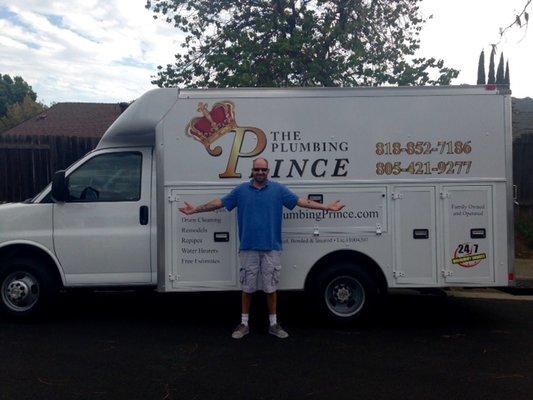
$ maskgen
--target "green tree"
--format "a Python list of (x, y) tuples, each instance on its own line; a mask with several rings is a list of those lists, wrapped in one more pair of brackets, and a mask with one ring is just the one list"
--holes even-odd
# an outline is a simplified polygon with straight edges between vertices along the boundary
[(483, 85), (486, 83), (485, 70), (484, 51), (482, 50), (479, 57), (478, 66), (478, 71), (477, 84), (479, 85)]
[(36, 94), (28, 84), (19, 75), (12, 78), (8, 75), (0, 75), (0, 119), (6, 115), (9, 106), (18, 103), (22, 103), (26, 96), (35, 101), (36, 99)]
[(507, 60), (506, 65), (504, 81), (504, 84), (510, 87), (510, 74), (509, 67), (509, 63)]
[(496, 75), (496, 84), (504, 84), (504, 60), (503, 53), (501, 53), (500, 56), (499, 64), (498, 65)]
[(449, 84), (459, 71), (444, 66), (444, 61), (433, 58), (417, 58), (413, 56), (419, 47), (419, 35), (425, 19), (420, 16), (418, 0), (160, 0), (148, 0), (146, 5), (154, 14), (154, 18), (162, 17), (186, 34), (181, 50), (175, 57), (175, 63), (159, 67), (153, 83), (159, 86), (213, 87), (300, 86), (347, 86), (393, 84), (400, 85)]
[(27, 95), (20, 103), (15, 103), (9, 106), (7, 110), (6, 115), (0, 118), (0, 132), (5, 131), (37, 115), (45, 111), (47, 107), (40, 103), (35, 101), (31, 96)]
[(493, 46), (490, 57), (489, 66), (488, 78), (487, 83), (490, 84), (494, 84), (496, 83), (495, 74), (495, 65), (494, 61), (495, 55), (495, 46)]

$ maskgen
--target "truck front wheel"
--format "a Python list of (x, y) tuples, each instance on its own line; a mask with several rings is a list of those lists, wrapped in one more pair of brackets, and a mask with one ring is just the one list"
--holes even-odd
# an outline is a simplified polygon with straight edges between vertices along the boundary
[(2, 311), (9, 316), (17, 318), (27, 318), (35, 315), (42, 311), (45, 305), (50, 299), (55, 292), (55, 287), (53, 279), (48, 275), (45, 266), (41, 265), (33, 259), (17, 258), (7, 262), (0, 272), (0, 294)]
[(364, 268), (358, 265), (344, 264), (337, 264), (323, 270), (317, 277), (317, 284), (318, 292), (315, 297), (323, 314), (331, 320), (341, 324), (354, 322), (363, 318), (368, 315), (376, 300), (377, 294), (377, 286), (372, 277)]

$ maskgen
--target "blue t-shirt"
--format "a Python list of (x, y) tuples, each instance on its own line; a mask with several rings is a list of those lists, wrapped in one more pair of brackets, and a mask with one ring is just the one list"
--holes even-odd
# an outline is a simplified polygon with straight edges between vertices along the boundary
[(228, 195), (224, 196), (221, 200), (225, 208), (229, 211), (236, 207), (238, 208), (238, 222), (240, 245), (240, 250), (254, 250), (261, 251), (282, 250), (281, 234), (283, 205), (292, 210), (297, 204), (298, 196), (291, 191), (286, 186), (269, 180), (263, 188), (258, 189), (253, 186), (253, 180), (242, 184), (233, 189)]

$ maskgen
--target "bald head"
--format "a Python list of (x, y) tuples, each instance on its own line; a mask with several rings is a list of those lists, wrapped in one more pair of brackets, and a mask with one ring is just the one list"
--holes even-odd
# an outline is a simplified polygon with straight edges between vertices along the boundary
[(253, 168), (268, 168), (268, 160), (267, 160), (264, 158), (260, 157), (253, 160)]
[(254, 182), (255, 186), (261, 186), (265, 185), (268, 178), (269, 169), (268, 168), (268, 161), (264, 158), (258, 158), (253, 161), (252, 175)]

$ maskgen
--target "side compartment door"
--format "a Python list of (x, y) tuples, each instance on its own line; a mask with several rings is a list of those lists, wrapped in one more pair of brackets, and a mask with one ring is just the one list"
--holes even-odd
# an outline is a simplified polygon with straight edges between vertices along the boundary
[(412, 187), (395, 187), (393, 191), (395, 223), (394, 238), (395, 253), (394, 262), (394, 276), (398, 284), (436, 285), (437, 281), (436, 214), (435, 187)]
[(445, 255), (443, 274), (446, 282), (453, 283), (487, 283), (494, 282), (493, 235), (492, 187), (488, 186), (449, 186), (442, 189), (443, 204)]
[(169, 204), (170, 209), (167, 215), (171, 215), (171, 224), (167, 224), (166, 239), (172, 246), (166, 246), (166, 266), (171, 270), (166, 274), (168, 281), (165, 287), (177, 290), (209, 290), (232, 289), (237, 287), (237, 241), (236, 210), (229, 212), (223, 208), (213, 212), (185, 215), (177, 209), (186, 202), (196, 205), (204, 204), (214, 199), (223, 197), (228, 191), (222, 192), (207, 190), (170, 189)]

